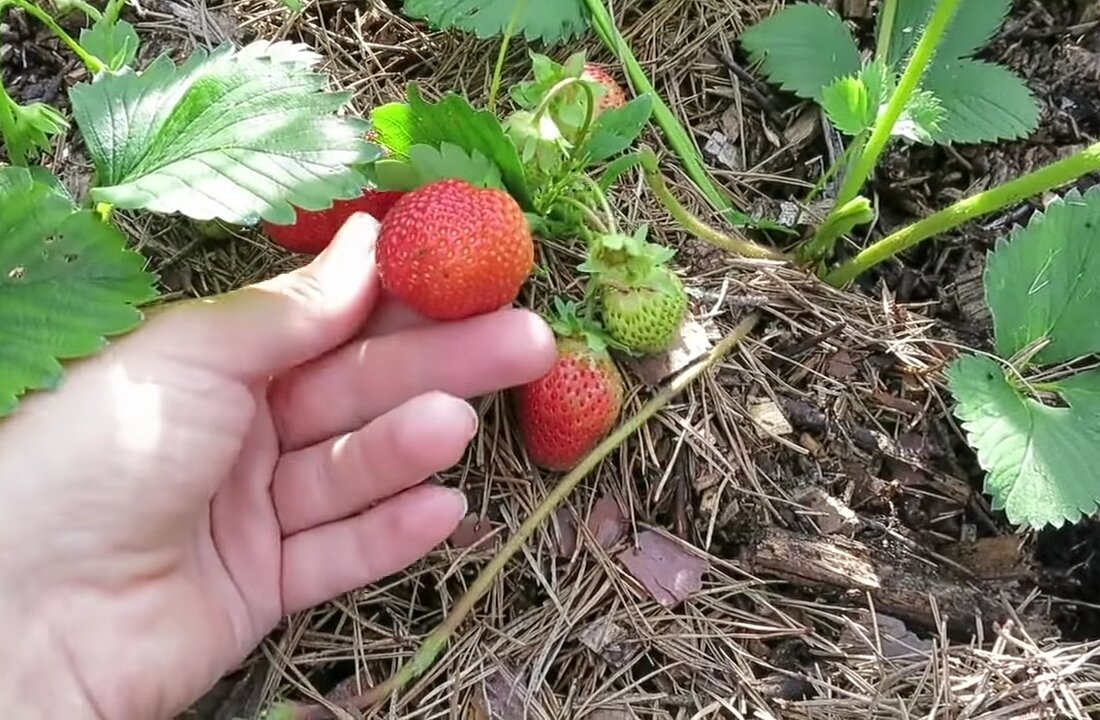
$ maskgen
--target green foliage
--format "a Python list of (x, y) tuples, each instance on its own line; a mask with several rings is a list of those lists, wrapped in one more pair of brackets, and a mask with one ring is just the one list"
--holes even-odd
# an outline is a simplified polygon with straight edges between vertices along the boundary
[(503, 35), (512, 25), (513, 17), (519, 12), (515, 28), (516, 34), (530, 41), (540, 41), (550, 44), (572, 39), (588, 29), (588, 15), (584, 0), (404, 0), (403, 12), (413, 18), (424, 20), (437, 29), (459, 29), (483, 39)]
[(838, 78), (855, 75), (860, 72), (861, 64), (858, 49), (848, 28), (836, 13), (820, 5), (800, 2), (772, 15), (745, 31), (741, 37), (742, 45), (754, 63), (759, 63), (762, 74), (778, 86), (801, 97), (821, 102), (823, 90)]
[(647, 93), (632, 100), (622, 107), (605, 110), (596, 121), (590, 138), (584, 149), (584, 153), (590, 166), (603, 162), (628, 149), (639, 137), (651, 118), (653, 109), (653, 98)]
[(109, 71), (116, 72), (132, 65), (136, 59), (140, 44), (140, 40), (134, 27), (125, 21), (114, 21), (105, 15), (95, 22), (92, 27), (82, 30), (80, 36), (80, 44), (83, 48), (103, 62)]
[(117, 229), (104, 223), (93, 211), (77, 208), (55, 180), (41, 180), (44, 171), (0, 167), (0, 269), (0, 327), (4, 336), (0, 346), (0, 417), (15, 410), (20, 396), (27, 391), (54, 388), (62, 381), (63, 371), (59, 361), (90, 356), (103, 347), (107, 337), (132, 330), (142, 318), (135, 306), (155, 297), (154, 278), (144, 270), (143, 257), (125, 248), (125, 238)]
[(1058, 525), (1094, 511), (1100, 501), (1100, 484), (1094, 477), (1100, 463), (1100, 370), (1071, 371), (1055, 380), (1035, 382), (1026, 379), (1036, 364), (1069, 362), (1100, 352), (1100, 315), (1096, 311), (1100, 286), (1096, 281), (1100, 267), (1100, 189), (1093, 189), (1083, 197), (1075, 191), (1035, 216), (1029, 224), (998, 244), (988, 260), (985, 276), (986, 297), (995, 320), (996, 345), (1002, 361), (967, 354), (955, 362), (950, 371), (950, 388), (958, 403), (956, 412), (987, 476), (986, 491), (992, 496), (994, 507), (1005, 510), (1011, 522), (1038, 526)]
[(388, 190), (411, 191), (427, 183), (439, 180), (455, 178), (465, 180), (478, 187), (490, 187), (503, 189), (503, 181), (496, 165), (479, 152), (470, 153), (451, 143), (442, 143), (439, 148), (420, 144), (408, 148), (408, 157), (404, 159), (386, 159), (375, 162), (375, 171), (379, 189)]
[(52, 139), (66, 131), (69, 126), (68, 121), (57, 111), (49, 105), (37, 102), (27, 105), (20, 105), (10, 98), (0, 83), (0, 135), (10, 162), (14, 165), (24, 166), (39, 152), (48, 152), (52, 145)]
[[(870, 129), (895, 90), (897, 82), (934, 9), (936, 0), (906, 0), (897, 2), (897, 14), (887, 40), (885, 27), (879, 27), (880, 50), (885, 47), (885, 59), (861, 64), (855, 39), (838, 15), (821, 6), (803, 3), (794, 5), (763, 20), (742, 34), (742, 45), (767, 78), (784, 89), (821, 104), (839, 131), (855, 136)], [(963, 0), (922, 79), (921, 85), (892, 134), (916, 142), (969, 143), (1022, 138), (1036, 128), (1040, 109), (1020, 76), (1003, 67), (975, 60), (971, 56), (991, 39), (1006, 18), (1011, 0)]]
[(259, 41), (237, 51), (225, 44), (208, 55), (201, 49), (179, 68), (166, 56), (159, 57), (142, 73), (105, 74), (70, 91), (74, 114), (97, 170), (97, 186), (90, 191), (94, 200), (123, 208), (185, 214), (195, 219), (219, 219), (232, 224), (253, 225), (261, 219), (284, 224), (294, 221), (294, 205), (311, 211), (330, 207), (333, 200), (358, 197), (366, 181), (353, 166), (376, 158), (375, 149), (363, 139), (368, 125), (361, 121), (336, 115), (348, 96), (324, 91), (325, 77), (309, 70), (320, 58), (301, 44)]
[(1039, 363), (1057, 363), (1069, 361), (1100, 351), (1100, 188), (1094, 188), (1085, 195), (1073, 192), (1051, 204), (1044, 212), (1036, 213), (1026, 228), (1014, 231), (1007, 240), (1000, 243), (987, 262), (985, 282), (988, 302), (994, 317), (997, 352), (1004, 358), (1010, 358), (1039, 342), (1049, 342), (1032, 358)]
[(412, 145), (425, 145), (439, 149), (443, 143), (450, 143), (470, 154), (477, 153), (492, 161), (499, 171), (504, 185), (523, 207), (531, 210), (532, 202), (525, 171), (514, 144), (507, 137), (499, 119), (490, 111), (474, 109), (466, 98), (452, 92), (434, 104), (426, 102), (415, 84), (411, 84), (407, 91), (408, 102), (381, 106), (372, 112), (371, 121), (380, 143), (396, 157), (407, 157)]

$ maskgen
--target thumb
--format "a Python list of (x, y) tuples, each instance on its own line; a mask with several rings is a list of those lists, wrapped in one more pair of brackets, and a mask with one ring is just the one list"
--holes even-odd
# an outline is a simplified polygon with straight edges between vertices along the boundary
[(134, 336), (152, 352), (247, 381), (275, 375), (317, 357), (350, 340), (364, 324), (378, 297), (379, 283), (375, 260), (375, 247), (379, 224), (372, 216), (362, 213), (351, 216), (327, 248), (306, 266), (255, 285), (212, 298), (188, 301), (164, 311), (151, 320)]

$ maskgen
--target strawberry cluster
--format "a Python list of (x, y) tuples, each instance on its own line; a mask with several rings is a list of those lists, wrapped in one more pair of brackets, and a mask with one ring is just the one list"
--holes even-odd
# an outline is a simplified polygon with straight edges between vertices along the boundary
[(644, 226), (631, 233), (621, 232), (605, 197), (595, 195), (596, 185), (576, 162), (576, 149), (585, 146), (600, 115), (625, 107), (627, 94), (608, 73), (577, 54), (561, 66), (540, 55), (534, 57), (535, 81), (516, 86), (511, 95), (519, 107), (501, 122), (501, 129), (514, 147), (535, 192), (538, 212), (531, 219), (510, 192), (499, 187), (482, 187), (458, 177), (429, 180), (410, 190), (396, 192), (369, 189), (358, 200), (337, 202), (329, 211), (299, 212), (296, 224), (285, 226), (264, 225), (270, 239), (293, 252), (319, 253), (353, 212), (368, 212), (382, 223), (376, 256), (384, 291), (424, 316), (444, 322), (485, 314), (516, 302), (535, 267), (534, 223), (586, 241), (586, 261), (578, 267), (588, 283), (583, 304), (556, 298), (549, 319), (557, 337), (558, 361), (546, 376), (515, 391), (517, 417), (528, 458), (551, 471), (571, 469), (611, 431), (620, 416), (625, 395), (623, 377), (610, 352), (614, 350), (631, 354), (661, 353), (671, 346), (689, 308), (683, 284), (669, 266), (673, 251), (649, 241)]

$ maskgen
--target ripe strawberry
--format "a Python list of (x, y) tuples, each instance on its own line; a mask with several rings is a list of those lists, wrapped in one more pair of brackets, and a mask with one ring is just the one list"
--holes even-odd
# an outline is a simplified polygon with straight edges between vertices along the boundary
[(396, 202), (403, 196), (404, 192), (367, 190), (361, 197), (351, 200), (337, 200), (329, 210), (309, 211), (296, 208), (297, 218), (293, 225), (278, 225), (263, 221), (262, 225), (269, 238), (276, 244), (291, 252), (317, 255), (328, 246), (336, 234), (351, 216), (358, 212), (368, 213), (381, 222)]
[(623, 89), (607, 71), (592, 63), (586, 63), (581, 77), (586, 80), (597, 83), (603, 90), (602, 96), (598, 99), (597, 108), (598, 112), (614, 108), (620, 108), (627, 104), (627, 95)]
[(644, 281), (625, 288), (610, 284), (602, 288), (601, 301), (604, 324), (612, 337), (631, 350), (643, 353), (658, 353), (669, 348), (681, 326), (688, 309), (688, 299), (680, 279), (666, 267), (654, 268)]
[(598, 237), (591, 247), (588, 259), (579, 269), (591, 274), (599, 293), (604, 325), (612, 338), (630, 351), (640, 353), (657, 353), (669, 348), (688, 311), (688, 300), (682, 281), (666, 266), (674, 254), (672, 250), (646, 240), (647, 228), (642, 227), (632, 236), (613, 234)]
[(534, 242), (527, 220), (519, 204), (504, 190), (479, 188), (463, 180), (449, 179), (426, 184), (400, 199), (383, 223), (377, 249), (378, 265), (383, 288), (416, 312), (436, 320), (456, 320), (496, 310), (514, 302), (534, 266)]
[(596, 446), (615, 425), (622, 407), (624, 396), (623, 379), (601, 339), (598, 331), (581, 332), (574, 314), (573, 330), (562, 330), (561, 324), (554, 325), (559, 334), (557, 343), (558, 360), (546, 376), (516, 389), (516, 404), (520, 430), (528, 456), (536, 464), (547, 469), (562, 471), (572, 468)]

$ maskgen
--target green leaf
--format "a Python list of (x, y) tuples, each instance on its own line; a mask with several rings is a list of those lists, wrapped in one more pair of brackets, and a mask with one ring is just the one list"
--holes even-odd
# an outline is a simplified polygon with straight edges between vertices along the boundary
[(520, 2), (524, 3), (515, 32), (529, 41), (539, 41), (552, 44), (579, 36), (588, 29), (588, 14), (584, 0), (404, 0), (403, 12), (412, 18), (425, 20), (434, 27), (442, 30), (457, 29), (471, 33), (482, 39), (501, 36), (507, 31)]
[(939, 98), (931, 92), (924, 90), (918, 90), (911, 96), (909, 104), (905, 109), (892, 131), (892, 135), (903, 137), (913, 142), (924, 144), (932, 144), (940, 131), (945, 114)]
[(154, 277), (145, 271), (143, 257), (125, 248), (125, 237), (91, 210), (78, 210), (57, 183), (38, 181), (37, 176), (23, 168), (0, 168), (0, 279), (0, 417), (16, 410), (19, 397), (28, 391), (56, 388), (64, 378), (60, 360), (88, 357), (103, 348), (109, 336), (127, 332), (139, 324), (141, 316), (135, 305), (155, 298)]
[(860, 73), (861, 65), (858, 48), (848, 28), (836, 13), (820, 5), (800, 3), (772, 15), (745, 31), (741, 37), (741, 42), (752, 61), (761, 63), (761, 71), (770, 81), (799, 96), (820, 102), (823, 90), (837, 78)]
[[(956, 13), (937, 50), (936, 57), (947, 61), (971, 56), (989, 42), (1005, 20), (1011, 7), (1012, 0), (962, 0)], [(919, 40), (936, 4), (936, 0), (899, 0), (887, 60), (891, 66), (904, 63)]]
[(416, 142), (412, 136), (413, 128), (413, 122), (412, 109), (408, 103), (390, 103), (376, 108), (371, 112), (370, 121), (380, 143), (394, 156), (401, 157), (407, 157), (408, 150)]
[(1100, 244), (1100, 188), (1093, 188), (1083, 198), (1076, 190), (1054, 202), (1043, 212), (1035, 214), (1025, 229), (1018, 228), (991, 253), (984, 273), (987, 301), (994, 317), (997, 351), (1006, 360), (1041, 340), (1049, 339), (1051, 343), (1034, 357), (1038, 363), (1057, 363), (1076, 359), (1100, 351)]
[(98, 184), (91, 192), (92, 200), (130, 209), (144, 209), (161, 213), (182, 213), (198, 220), (219, 219), (231, 224), (254, 225), (262, 218), (280, 225), (295, 221), (294, 206), (307, 210), (324, 210), (336, 199), (358, 198), (366, 181), (354, 165), (374, 160), (378, 150), (364, 140), (367, 122), (337, 115), (348, 95), (324, 92), (325, 77), (310, 70), (321, 58), (299, 43), (258, 41), (236, 50), (226, 43), (209, 54), (200, 49), (178, 69), (167, 56), (161, 56), (142, 73), (101, 74), (90, 84), (77, 85), (70, 93), (76, 119), (96, 167)]
[(408, 91), (408, 103), (404, 111), (384, 105), (385, 112), (372, 114), (372, 122), (383, 144), (400, 154), (394, 146), (403, 147), (405, 155), (412, 145), (421, 144), (439, 148), (445, 143), (453, 144), (470, 154), (478, 153), (496, 164), (505, 187), (525, 209), (533, 209), (525, 172), (514, 145), (507, 137), (499, 119), (488, 110), (475, 110), (465, 98), (452, 92), (434, 104), (426, 103), (415, 84), (410, 84)]
[(962, 59), (947, 63), (938, 63), (929, 69), (921, 87), (936, 96), (942, 108), (943, 116), (938, 129), (933, 135), (938, 143), (974, 143), (997, 140), (1011, 140), (1025, 137), (1038, 126), (1040, 115), (1039, 108), (1031, 91), (1020, 77), (1006, 68), (977, 60)]
[(69, 123), (55, 108), (43, 103), (34, 103), (24, 106), (11, 99), (0, 84), (0, 137), (3, 141), (10, 163), (23, 166), (38, 152), (49, 152), (53, 138), (67, 131)]
[(1056, 388), (1067, 407), (1052, 407), (1021, 394), (1007, 380), (1002, 366), (992, 359), (975, 356), (963, 356), (952, 365), (949, 374), (950, 389), (958, 402), (955, 412), (977, 454), (979, 463), (986, 472), (985, 491), (991, 496), (993, 509), (1004, 510), (1011, 522), (1040, 528), (1046, 525), (1060, 526), (1095, 511), (1100, 500), (1100, 485), (1095, 472), (1100, 465), (1100, 371), (1084, 372), (1060, 382)]
[(110, 71), (114, 72), (133, 64), (136, 58), (140, 44), (139, 36), (133, 26), (125, 21), (113, 21), (105, 15), (91, 27), (81, 31), (79, 42), (82, 47), (105, 64)]
[(598, 118), (585, 148), (590, 165), (595, 165), (616, 155), (632, 146), (649, 122), (653, 109), (652, 95), (644, 94), (637, 97), (622, 107), (605, 110)]
[(465, 180), (478, 187), (504, 189), (499, 169), (479, 152), (468, 153), (458, 146), (444, 142), (440, 148), (424, 145), (415, 145), (410, 148), (408, 160), (383, 160), (375, 165), (380, 189), (409, 191), (434, 181), (453, 178)]
[(879, 106), (878, 99), (872, 95), (869, 88), (859, 76), (847, 76), (838, 79), (822, 91), (822, 106), (834, 126), (841, 132), (851, 136), (858, 136), (872, 125), (878, 113)]
[(292, 11), (296, 12), (302, 10), (304, 7), (304, 2), (301, 0), (278, 0), (282, 5)]

